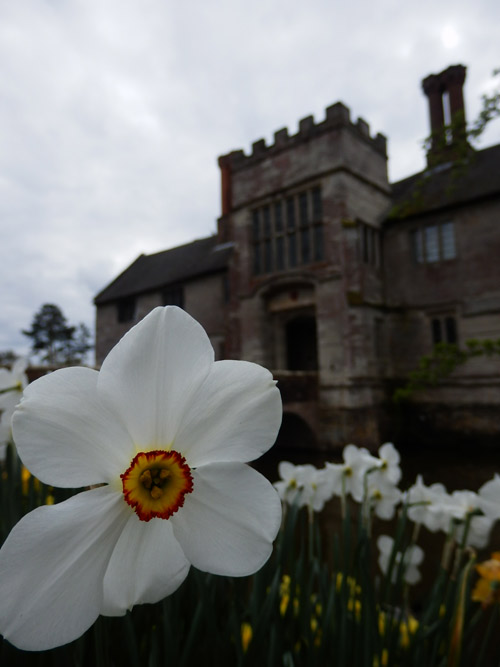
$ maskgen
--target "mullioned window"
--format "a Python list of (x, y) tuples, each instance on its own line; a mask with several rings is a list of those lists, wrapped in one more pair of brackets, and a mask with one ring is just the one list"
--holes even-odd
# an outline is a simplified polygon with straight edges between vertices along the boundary
[(292, 269), (304, 265), (323, 260), (324, 256), (323, 237), (323, 213), (320, 187), (315, 187), (257, 208), (252, 211), (253, 270), (255, 274), (263, 274)]

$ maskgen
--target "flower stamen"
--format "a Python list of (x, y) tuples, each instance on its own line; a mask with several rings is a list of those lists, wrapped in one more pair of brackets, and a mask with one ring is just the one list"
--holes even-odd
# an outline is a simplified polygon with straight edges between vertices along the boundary
[(176, 451), (154, 450), (150, 452), (141, 452), (134, 457), (129, 468), (120, 476), (122, 480), (124, 499), (134, 509), (140, 520), (149, 521), (152, 517), (167, 519), (183, 505), (185, 495), (193, 490), (193, 480), (190, 469), (184, 458)]

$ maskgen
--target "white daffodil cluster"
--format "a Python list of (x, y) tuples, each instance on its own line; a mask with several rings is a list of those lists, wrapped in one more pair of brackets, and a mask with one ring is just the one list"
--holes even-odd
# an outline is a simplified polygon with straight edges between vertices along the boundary
[(12, 439), (12, 431), (11, 422), (14, 411), (22, 396), (23, 391), (28, 382), (26, 374), (27, 360), (21, 357), (15, 361), (11, 369), (0, 368), (0, 462), (4, 460), (7, 446)]
[(331, 483), (327, 469), (319, 470), (314, 466), (310, 464), (300, 465), (295, 465), (287, 461), (281, 461), (278, 468), (281, 480), (277, 482), (274, 485), (280, 497), (286, 504), (291, 505), (296, 503), (300, 507), (306, 506), (316, 512), (321, 511), (328, 500), (332, 497), (331, 488)]
[(350, 444), (343, 449), (343, 463), (327, 463), (320, 470), (312, 465), (297, 465), (284, 461), (280, 462), (278, 470), (282, 479), (274, 484), (282, 501), (288, 504), (298, 502), (299, 506), (306, 506), (317, 512), (322, 510), (326, 502), (336, 496), (344, 499), (349, 496), (358, 503), (367, 503), (370, 511), (374, 512), (380, 518), (389, 519), (394, 516), (396, 506), (401, 502), (402, 494), (397, 485), (401, 479), (400, 456), (392, 443), (386, 443), (378, 450), (378, 457), (373, 455), (366, 449)]
[[(448, 493), (444, 485), (437, 483), (426, 487), (421, 476), (417, 476), (416, 482), (404, 492), (398, 486), (401, 479), (400, 455), (392, 443), (386, 443), (378, 449), (378, 456), (373, 455), (366, 449), (350, 444), (344, 448), (341, 463), (325, 463), (324, 467), (319, 469), (309, 464), (299, 466), (282, 460), (278, 468), (281, 479), (274, 484), (283, 502), (290, 505), (296, 503), (316, 512), (321, 511), (327, 502), (335, 497), (341, 498), (343, 503), (350, 498), (361, 505), (361, 516), (369, 528), (373, 516), (386, 520), (394, 518), (397, 508), (406, 505), (408, 518), (418, 526), (422, 525), (432, 532), (442, 531), (457, 544), (479, 548), (487, 546), (494, 523), (500, 519), (500, 475), (496, 474), (476, 492), (465, 490), (458, 490)], [(394, 560), (398, 566), (402, 560), (403, 577), (409, 585), (419, 581), (418, 567), (424, 556), (422, 549), (412, 542), (403, 553), (396, 553)], [(395, 543), (390, 536), (382, 535), (378, 539), (380, 569), (385, 573)]]
[(460, 543), (465, 537), (465, 545), (483, 549), (488, 543), (493, 525), (500, 517), (500, 476), (496, 473), (494, 478), (482, 485), (477, 493), (469, 490), (456, 490), (449, 494), (443, 484), (433, 484), (427, 488), (423, 482), (422, 477), (418, 476), (414, 485), (407, 490), (408, 517), (416, 523), (424, 525), (431, 532), (441, 531), (447, 533), (451, 530), (456, 531), (456, 538)]
[(257, 458), (275, 442), (282, 418), (281, 396), (270, 373), (261, 366), (243, 361), (214, 361), (214, 351), (203, 328), (183, 310), (171, 306), (154, 310), (124, 336), (103, 363), (100, 371), (76, 367), (58, 370), (28, 385), (12, 419), (13, 436), (22, 463), (41, 481), (52, 486), (88, 489), (59, 504), (40, 507), (25, 516), (12, 530), (0, 551), (0, 633), (17, 647), (27, 650), (44, 650), (70, 642), (87, 630), (100, 614), (120, 617), (138, 603), (155, 603), (176, 590), (186, 578), (191, 565), (209, 573), (243, 577), (257, 571), (268, 559), (281, 522), (281, 502), (272, 484), (246, 463)]

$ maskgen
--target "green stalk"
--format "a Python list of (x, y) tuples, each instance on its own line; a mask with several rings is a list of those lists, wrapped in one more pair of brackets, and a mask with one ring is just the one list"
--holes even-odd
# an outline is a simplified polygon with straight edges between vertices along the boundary
[(467, 599), (467, 586), (469, 577), (473, 566), (475, 562), (475, 557), (471, 557), (469, 561), (464, 568), (462, 572), (459, 590), (458, 604), (456, 605), (452, 625), (452, 633), (450, 638), (447, 667), (457, 667), (460, 663), (465, 614)]
[(480, 667), (484, 664), (485, 667), (487, 667), (487, 665), (484, 661), (487, 650), (490, 642), (491, 636), (497, 624), (499, 616), (499, 605), (495, 604), (490, 614), (490, 618), (488, 622), (487, 628), (485, 633), (483, 639), (481, 646), (476, 658), (477, 662), (475, 663), (477, 667)]

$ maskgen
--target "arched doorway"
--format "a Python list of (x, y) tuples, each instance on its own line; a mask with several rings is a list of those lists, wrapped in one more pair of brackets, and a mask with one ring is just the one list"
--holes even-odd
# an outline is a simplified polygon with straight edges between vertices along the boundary
[(275, 445), (276, 449), (310, 450), (315, 451), (318, 447), (316, 435), (306, 421), (297, 414), (284, 412), (282, 422)]

